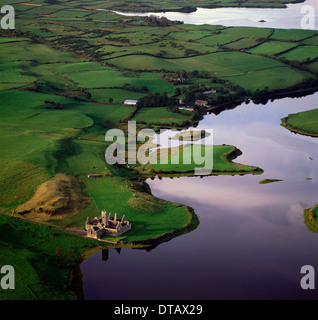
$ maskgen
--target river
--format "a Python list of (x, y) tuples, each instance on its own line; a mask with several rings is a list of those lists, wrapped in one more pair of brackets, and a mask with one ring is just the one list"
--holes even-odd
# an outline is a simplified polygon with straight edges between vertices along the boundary
[[(318, 139), (292, 133), (280, 126), (280, 119), (291, 113), (318, 108), (318, 92), (301, 98), (285, 98), (259, 105), (243, 103), (232, 110), (226, 110), (217, 115), (213, 114), (206, 115), (197, 128), (212, 128), (214, 143), (236, 145), (244, 154), (234, 161), (261, 167), (265, 172), (261, 175), (193, 177), (156, 179), (147, 181), (154, 195), (170, 201), (182, 203), (193, 207), (200, 220), (200, 225), (194, 231), (161, 244), (151, 251), (130, 249), (99, 251), (81, 264), (84, 290), (86, 299), (141, 299), (318, 299), (318, 290), (303, 290), (300, 285), (301, 275), (300, 270), (303, 265), (311, 265), (318, 270), (318, 234), (310, 232), (304, 223), (304, 209), (311, 207), (318, 203)], [(284, 180), (279, 182), (262, 185), (258, 182), (264, 178)]]

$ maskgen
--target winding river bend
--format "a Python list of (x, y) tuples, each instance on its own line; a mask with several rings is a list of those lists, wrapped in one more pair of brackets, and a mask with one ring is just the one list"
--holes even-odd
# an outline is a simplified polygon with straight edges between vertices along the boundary
[[(131, 249), (100, 251), (81, 264), (81, 268), (86, 299), (244, 299), (318, 299), (318, 290), (302, 290), (300, 286), (300, 270), (303, 265), (313, 265), (318, 271), (318, 234), (310, 232), (304, 223), (304, 209), (318, 204), (318, 139), (295, 134), (280, 126), (280, 119), (292, 113), (318, 108), (318, 92), (301, 98), (286, 98), (269, 102), (265, 105), (248, 104), (244, 103), (234, 109), (215, 114), (206, 115), (197, 128), (213, 128), (215, 144), (231, 144), (239, 148), (243, 153), (236, 161), (242, 163), (258, 166), (265, 170), (263, 175), (194, 177), (171, 179), (167, 178), (147, 181), (154, 195), (170, 201), (183, 203), (193, 207), (200, 220), (200, 226), (194, 231), (162, 244), (150, 251)], [(279, 182), (262, 185), (258, 182), (264, 178), (284, 180)]]

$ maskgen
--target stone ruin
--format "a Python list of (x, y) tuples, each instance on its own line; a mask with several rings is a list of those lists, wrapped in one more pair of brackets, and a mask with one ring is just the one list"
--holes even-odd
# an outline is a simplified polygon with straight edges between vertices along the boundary
[(92, 220), (88, 217), (86, 221), (85, 228), (87, 232), (87, 237), (98, 239), (102, 238), (104, 236), (112, 236), (117, 237), (130, 230), (131, 228), (131, 223), (123, 216), (121, 219), (117, 218), (117, 213), (115, 213), (114, 217), (109, 213), (104, 210), (101, 213), (101, 217), (99, 218), (96, 217)]

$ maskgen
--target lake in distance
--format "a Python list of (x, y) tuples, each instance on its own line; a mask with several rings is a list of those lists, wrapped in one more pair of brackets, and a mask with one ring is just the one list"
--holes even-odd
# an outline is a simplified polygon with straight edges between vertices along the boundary
[[(167, 200), (188, 205), (194, 209), (200, 220), (198, 228), (191, 232), (161, 244), (151, 251), (130, 249), (99, 251), (81, 264), (85, 297), (89, 300), (102, 300), (192, 299), (203, 300), (232, 299), (318, 299), (318, 290), (301, 290), (300, 281), (302, 276), (299, 271), (303, 265), (311, 265), (318, 269), (318, 234), (309, 231), (304, 223), (304, 209), (316, 205), (318, 201), (318, 139), (295, 134), (280, 126), (280, 119), (292, 113), (318, 108), (318, 92), (301, 98), (285, 98), (259, 105), (243, 103), (234, 109), (224, 111), (217, 115), (213, 114), (206, 115), (197, 128), (206, 128), (213, 129), (214, 144), (230, 144), (240, 149), (243, 153), (235, 162), (258, 166), (264, 170), (263, 175), (191, 177), (147, 180), (154, 196)], [(279, 182), (262, 185), (258, 182), (266, 178), (284, 180)], [(305, 3), (310, 4), (316, 2), (310, 0)], [(288, 9), (269, 9), (274, 11)]]

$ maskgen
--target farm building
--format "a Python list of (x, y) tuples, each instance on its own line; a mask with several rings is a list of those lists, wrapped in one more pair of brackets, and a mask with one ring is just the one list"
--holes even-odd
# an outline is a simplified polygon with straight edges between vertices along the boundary
[(135, 106), (137, 104), (138, 100), (125, 100), (124, 103), (124, 105), (128, 105)]

